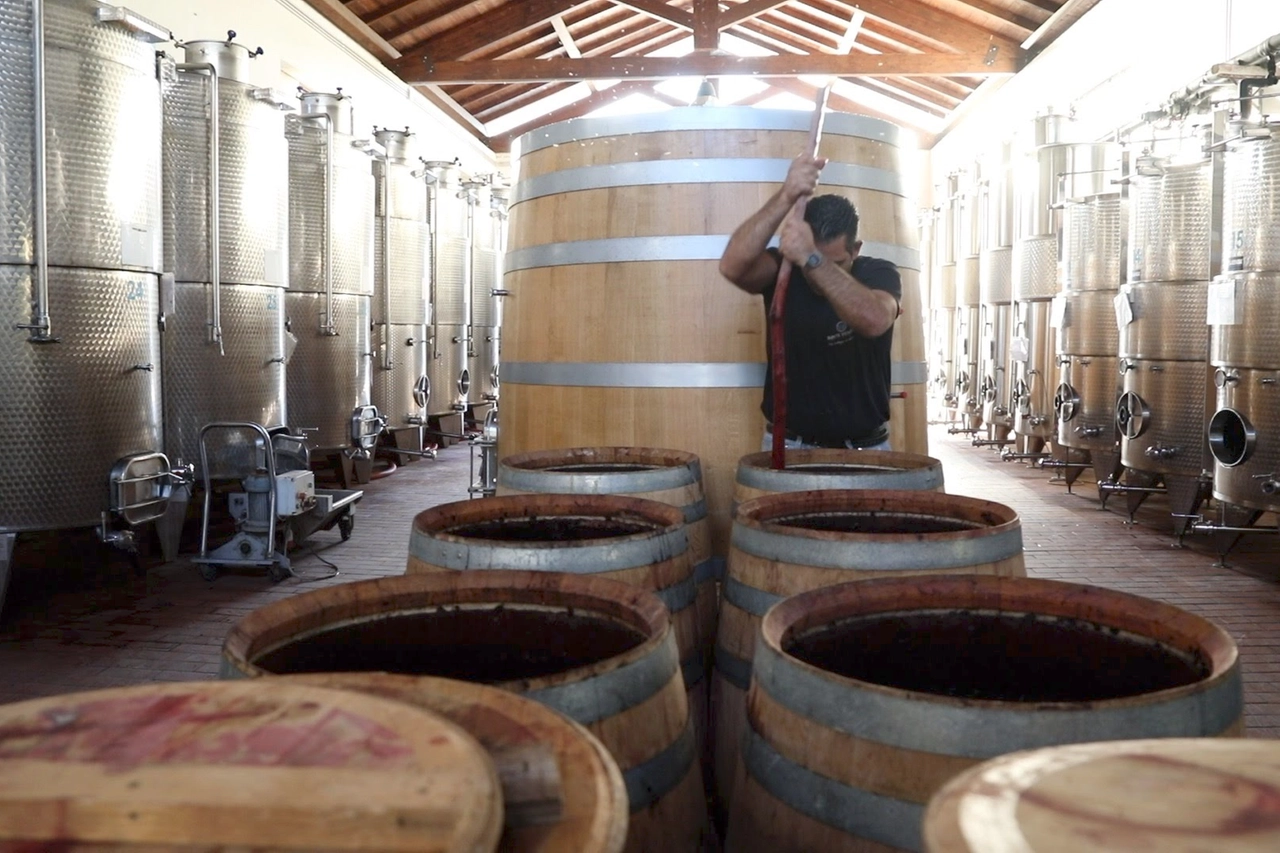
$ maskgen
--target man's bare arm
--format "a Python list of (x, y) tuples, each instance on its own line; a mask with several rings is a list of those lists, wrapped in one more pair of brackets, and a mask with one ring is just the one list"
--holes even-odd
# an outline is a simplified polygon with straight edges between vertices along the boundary
[(720, 273), (739, 288), (750, 293), (761, 293), (776, 281), (779, 263), (767, 251), (768, 242), (796, 203), (810, 196), (816, 188), (819, 174), (826, 162), (825, 158), (814, 158), (803, 155), (793, 161), (782, 188), (767, 201), (764, 206), (740, 225), (730, 238), (719, 264)]
[(835, 264), (828, 260), (816, 268), (805, 271), (806, 279), (832, 306), (838, 316), (858, 334), (870, 338), (879, 337), (892, 327), (899, 313), (898, 301), (888, 292), (867, 287)]

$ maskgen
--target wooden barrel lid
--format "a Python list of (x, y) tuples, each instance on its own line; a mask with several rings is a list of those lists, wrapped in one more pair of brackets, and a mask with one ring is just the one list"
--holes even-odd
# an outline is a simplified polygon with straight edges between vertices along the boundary
[(933, 797), (924, 820), (925, 847), (929, 853), (966, 853), (991, 850), (1043, 853), (1050, 851), (1159, 851), (1163, 853), (1280, 851), (1280, 743), (1269, 740), (1203, 738), (1120, 741), (1065, 746), (1015, 753), (988, 761), (956, 777)]
[(428, 711), (373, 696), (267, 680), (232, 682), (168, 683), (64, 695), (0, 706), (0, 840), (136, 848), (141, 845), (206, 848), (239, 847), (266, 850), (490, 851), (496, 849), (502, 822), (502, 800), (494, 766), (480, 745), (458, 726)]
[(620, 771), (604, 746), (582, 726), (540, 703), (494, 687), (448, 679), (373, 673), (340, 673), (280, 677), (279, 681), (361, 692), (412, 704), (443, 715), (475, 737), (494, 759), (503, 788), (506, 826), (499, 849), (519, 853), (562, 851), (577, 853), (618, 853), (626, 842), (629, 809), (627, 794)]

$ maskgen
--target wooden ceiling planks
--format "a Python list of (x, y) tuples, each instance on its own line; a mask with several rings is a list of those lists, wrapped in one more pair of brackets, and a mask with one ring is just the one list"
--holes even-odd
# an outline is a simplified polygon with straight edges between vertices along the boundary
[[(837, 108), (878, 114), (921, 130), (951, 118), (984, 82), (1017, 69), (1026, 60), (1020, 45), (1029, 40), (1040, 50), (1077, 16), (1057, 14), (1067, 0), (707, 0), (306, 0), (419, 90), (446, 106), (467, 127), (499, 150), (532, 126), (583, 114), (638, 92), (667, 104), (677, 101), (655, 89), (657, 73), (751, 74), (770, 87), (746, 100), (756, 103), (782, 91), (804, 96), (813, 89), (803, 79), (775, 75), (840, 73), (851, 86)], [(597, 78), (613, 72), (643, 74), (653, 79), (625, 79), (566, 106), (552, 109), (505, 134), (486, 135), (484, 125), (545, 101), (581, 79)], [(737, 60), (713, 52), (721, 34), (727, 34), (775, 53), (773, 59)], [(696, 50), (683, 59), (648, 60), (650, 53), (691, 40)], [(856, 91), (868, 92), (868, 103), (858, 102)], [(895, 102), (906, 110), (885, 115)]]

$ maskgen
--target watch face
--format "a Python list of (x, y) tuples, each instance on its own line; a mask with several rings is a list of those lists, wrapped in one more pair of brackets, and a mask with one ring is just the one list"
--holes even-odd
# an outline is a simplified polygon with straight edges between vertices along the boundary
[(808, 269), (814, 269), (822, 263), (823, 257), (820, 253), (814, 252), (807, 258), (804, 266)]

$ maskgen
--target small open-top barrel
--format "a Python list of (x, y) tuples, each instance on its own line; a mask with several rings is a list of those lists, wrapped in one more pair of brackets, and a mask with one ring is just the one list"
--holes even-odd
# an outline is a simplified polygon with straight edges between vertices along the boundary
[(694, 454), (677, 450), (640, 447), (580, 447), (538, 451), (508, 456), (501, 460), (497, 477), (497, 495), (538, 493), (585, 494), (614, 494), (648, 499), (675, 506), (683, 513), (687, 527), (690, 557), (697, 586), (696, 604), (699, 630), (704, 645), (704, 673), (714, 642), (718, 605), (717, 577), (723, 574), (724, 556), (713, 556), (700, 459)]
[(696, 582), (689, 553), (684, 513), (676, 507), (650, 500), (612, 495), (522, 494), (448, 503), (420, 512), (413, 521), (406, 572), (467, 571), (502, 569), (546, 571), (601, 575), (653, 591), (670, 610), (681, 657), (682, 670), (700, 742), (704, 739), (709, 689), (703, 665), (703, 640), (699, 629)]
[(433, 712), (378, 697), (306, 685), (261, 681), (249, 682), (177, 682), (68, 694), (0, 706), (0, 848), (7, 850), (91, 850), (432, 851), (466, 853), (496, 850), (503, 819), (502, 797), (493, 763), (478, 743), (458, 726)]
[(732, 802), (735, 766), (745, 724), (745, 699), (761, 616), (784, 597), (847, 581), (889, 576), (962, 573), (1025, 576), (1021, 530), (1018, 514), (1008, 506), (978, 499), (924, 491), (890, 491), (828, 490), (767, 495), (741, 504), (736, 512), (716, 644), (712, 693), (715, 784), (723, 808)]
[(792, 597), (771, 609), (762, 622), (748, 703), (748, 719), (726, 844), (733, 851), (806, 851), (919, 850), (925, 803), (950, 778), (990, 758), (1015, 751), (1073, 743), (1156, 737), (1230, 736), (1242, 732), (1242, 683), (1236, 645), (1221, 627), (1174, 606), (1103, 588), (1037, 579), (954, 575), (870, 580), (831, 587)]
[(935, 458), (917, 454), (888, 451), (839, 449), (801, 449), (785, 451), (785, 467), (776, 470), (772, 465), (772, 454), (768, 452), (748, 454), (739, 461), (735, 482), (734, 507), (754, 498), (774, 493), (835, 489), (944, 491), (942, 463)]
[(341, 584), (293, 596), (259, 608), (235, 624), (223, 647), (223, 672), (229, 676), (361, 671), (436, 676), (489, 684), (529, 696), (577, 721), (599, 738), (621, 768), (630, 806), (627, 851), (698, 850), (710, 831), (696, 744), (668, 610), (653, 593), (603, 577), (552, 572), (498, 571), (424, 573)]

